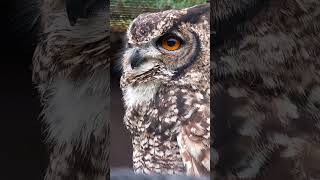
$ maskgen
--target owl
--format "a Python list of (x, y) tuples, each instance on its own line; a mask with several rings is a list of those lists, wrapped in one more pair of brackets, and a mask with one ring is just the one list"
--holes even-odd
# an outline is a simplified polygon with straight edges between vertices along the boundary
[(132, 22), (127, 31), (127, 45), (122, 60), (123, 73), (121, 77), (120, 84), (123, 93), (123, 97), (126, 110), (124, 118), (124, 124), (131, 134), (133, 150), (133, 168), (136, 173), (152, 174), (156, 173), (167, 174), (186, 174), (192, 176), (208, 176), (210, 168), (210, 40), (209, 3), (180, 10), (170, 10), (154, 13), (148, 13), (140, 15)]
[(43, 0), (38, 3), (41, 22), (40, 27), (41, 31), (33, 57), (33, 75), (32, 79), (39, 92), (43, 109), (42, 116), (45, 132), (47, 136), (46, 142), (50, 156), (49, 163), (45, 177), (46, 180), (104, 180), (108, 174), (109, 170), (109, 165), (108, 161), (110, 145), (109, 136), (109, 112), (110, 104), (109, 95), (110, 91), (109, 74), (109, 49), (110, 45), (108, 27), (106, 26), (108, 5), (106, 1), (94, 0), (83, 1), (63, 0)]
[(230, 180), (242, 179), (251, 180), (281, 180), (285, 179), (296, 180), (311, 180), (320, 179), (320, 72), (320, 1), (310, 0), (213, 0), (211, 4), (211, 39), (212, 43), (211, 54), (211, 108), (212, 132), (211, 148), (217, 158), (212, 169), (214, 179)]

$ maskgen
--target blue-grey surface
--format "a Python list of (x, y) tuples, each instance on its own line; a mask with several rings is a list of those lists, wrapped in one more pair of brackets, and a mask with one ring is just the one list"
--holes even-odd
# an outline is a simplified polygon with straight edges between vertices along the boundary
[(174, 175), (156, 175), (152, 176), (141, 174), (136, 174), (133, 172), (129, 170), (112, 170), (111, 172), (110, 179), (113, 180), (209, 180), (209, 178), (201, 177), (182, 176)]

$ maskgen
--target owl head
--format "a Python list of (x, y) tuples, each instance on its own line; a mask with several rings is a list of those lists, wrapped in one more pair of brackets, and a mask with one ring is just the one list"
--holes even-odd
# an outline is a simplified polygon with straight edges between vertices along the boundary
[[(123, 74), (121, 80), (121, 85), (123, 89), (142, 87), (157, 87), (163, 84), (174, 83), (185, 81), (185, 83), (190, 83), (188, 77), (198, 73), (205, 75), (204, 71), (209, 70), (209, 41), (210, 37), (209, 28), (209, 3), (180, 10), (169, 10), (161, 12), (143, 14), (137, 17), (130, 25), (127, 32), (127, 47), (122, 59)], [(198, 77), (200, 81), (204, 77)]]

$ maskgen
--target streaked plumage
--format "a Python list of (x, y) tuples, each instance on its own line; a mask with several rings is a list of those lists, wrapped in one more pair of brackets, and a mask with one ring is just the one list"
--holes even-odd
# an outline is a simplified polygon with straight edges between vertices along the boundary
[[(126, 109), (124, 120), (126, 126), (132, 135), (134, 172), (150, 174), (154, 173), (175, 174), (185, 174), (197, 176), (209, 175), (210, 163), (210, 107), (209, 70), (210, 66), (209, 57), (210, 38), (209, 27), (209, 4), (178, 10), (170, 10), (162, 12), (142, 14), (135, 19), (130, 26), (127, 33), (128, 45), (123, 57), (123, 74), (121, 78), (121, 85), (123, 92)], [(158, 44), (167, 38), (176, 38), (184, 44), (176, 50), (167, 50)]]

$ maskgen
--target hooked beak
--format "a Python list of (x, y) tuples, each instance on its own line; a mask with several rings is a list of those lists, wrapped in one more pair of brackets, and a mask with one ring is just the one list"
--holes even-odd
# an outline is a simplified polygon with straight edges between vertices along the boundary
[(144, 58), (139, 49), (135, 49), (135, 51), (134, 49), (130, 57), (129, 58), (129, 62), (132, 69), (134, 69), (138, 67), (140, 65), (141, 65), (145, 58)]

